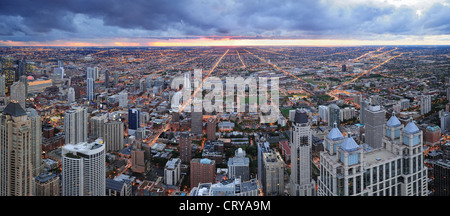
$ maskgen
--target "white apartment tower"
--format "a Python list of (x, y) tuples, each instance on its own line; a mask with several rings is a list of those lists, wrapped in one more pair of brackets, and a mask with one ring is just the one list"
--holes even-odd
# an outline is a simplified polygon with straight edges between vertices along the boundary
[(181, 176), (180, 175), (180, 170), (181, 160), (178, 158), (171, 158), (166, 164), (164, 171), (164, 183), (167, 185), (177, 185), (179, 182)]
[(98, 139), (91, 143), (83, 142), (76, 144), (67, 144), (62, 147), (62, 196), (104, 196), (106, 191), (105, 184), (106, 175), (105, 164), (105, 148), (101, 139)]
[(88, 117), (87, 108), (83, 107), (73, 107), (65, 113), (64, 120), (65, 142), (67, 144), (76, 144), (78, 143), (87, 141), (88, 133)]
[(291, 196), (311, 196), (315, 195), (315, 182), (311, 178), (311, 151), (312, 143), (311, 124), (308, 118), (306, 111), (304, 110), (297, 109), (294, 117), (294, 121), (291, 128), (291, 169), (290, 184)]

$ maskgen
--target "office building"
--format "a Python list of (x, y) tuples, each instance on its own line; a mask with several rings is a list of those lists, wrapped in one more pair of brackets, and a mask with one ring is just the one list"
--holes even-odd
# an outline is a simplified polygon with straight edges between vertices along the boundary
[(105, 182), (106, 177), (105, 162), (105, 148), (101, 139), (98, 139), (91, 143), (83, 142), (76, 144), (67, 144), (62, 147), (62, 196), (104, 196), (106, 191)]
[(336, 123), (338, 128), (340, 128), (340, 111), (341, 113), (339, 106), (335, 105), (337, 104), (332, 104), (330, 105), (329, 106), (329, 112), (328, 125), (329, 127), (333, 127), (334, 123)]
[(10, 102), (5, 108), (0, 116), (0, 196), (30, 196), (34, 194), (32, 154), (31, 131), (31, 123), (24, 109), (18, 104), (18, 103)]
[(166, 164), (164, 170), (164, 184), (169, 185), (178, 185), (179, 182), (181, 177), (180, 169), (181, 161), (179, 158), (171, 158)]
[(201, 183), (211, 183), (215, 182), (215, 178), (216, 164), (214, 160), (212, 160), (205, 158), (201, 159), (199, 158), (195, 158), (190, 161), (190, 184), (191, 188), (193, 188)]
[(5, 76), (5, 91), (6, 93), (10, 93), (10, 86), (14, 83), (15, 79), (15, 73), (14, 62), (12, 58), (8, 57), (3, 57), (1, 60), (1, 74)]
[(229, 158), (228, 163), (228, 170), (229, 178), (240, 178), (242, 181), (246, 181), (250, 179), (249, 166), (249, 158), (245, 156), (247, 154), (246, 153), (242, 148), (238, 148), (235, 152), (235, 157), (233, 157)]
[(129, 108), (128, 115), (129, 129), (135, 130), (140, 127), (140, 111), (138, 109), (134, 108), (130, 109)]
[(53, 173), (46, 172), (35, 177), (35, 196), (60, 196), (61, 193), (60, 188), (60, 180), (59, 176)]
[(365, 111), (365, 143), (366, 143), (373, 148), (380, 148), (382, 144), (383, 133), (385, 122), (385, 113), (387, 112), (378, 105), (369, 105)]
[[(311, 150), (312, 144), (311, 123), (305, 110), (297, 109), (295, 115), (294, 120), (292, 123), (290, 140), (291, 146), (291, 167), (290, 184), (291, 196), (311, 196), (315, 195), (315, 183), (311, 176)], [(330, 116), (333, 111), (330, 106)], [(334, 119), (330, 117), (330, 121)]]
[(285, 186), (284, 181), (285, 164), (281, 156), (278, 152), (274, 151), (270, 151), (268, 152), (264, 152), (262, 157), (262, 171), (260, 179), (262, 190), (265, 196), (280, 196), (284, 195)]
[(91, 78), (87, 78), (87, 98), (90, 102), (91, 101), (94, 99), (94, 80)]
[(88, 117), (87, 108), (77, 106), (79, 107), (73, 107), (65, 113), (64, 120), (65, 143), (68, 144), (75, 144), (87, 141), (88, 135)]
[(423, 132), (424, 132), (424, 144), (434, 146), (432, 145), (437, 145), (440, 143), (441, 137), (441, 128), (438, 126), (427, 126)]
[(124, 148), (124, 126), (123, 122), (119, 121), (109, 121), (104, 124), (104, 141), (105, 147), (107, 152), (116, 151), (118, 151)]
[(63, 80), (64, 76), (64, 68), (62, 67), (56, 67), (58, 68), (54, 68), (53, 75), (53, 79), (58, 80)]
[(361, 102), (360, 107), (359, 117), (360, 119), (360, 123), (364, 125), (365, 123), (365, 113), (368, 106), (370, 105), (368, 101), (363, 99)]

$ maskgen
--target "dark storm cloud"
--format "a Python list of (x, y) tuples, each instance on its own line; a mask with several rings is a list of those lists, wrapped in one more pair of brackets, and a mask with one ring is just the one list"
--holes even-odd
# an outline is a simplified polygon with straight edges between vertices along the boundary
[[(404, 7), (397, 8), (387, 5), (363, 4), (339, 6), (331, 4), (327, 1), (308, 0), (304, 1), (284, 1), (270, 0), (252, 1), (194, 0), (190, 1), (170, 0), (145, 0), (125, 1), (121, 0), (77, 1), (59, 1), (53, 0), (33, 1), (1, 0), (0, 5), (0, 39), (32, 40), (59, 39), (74, 37), (84, 38), (109, 37), (131, 37), (122, 30), (140, 30), (140, 37), (146, 36), (150, 37), (219, 36), (232, 36), (274, 38), (339, 38), (354, 37), (377, 34), (398, 34), (413, 35), (429, 33), (438, 34), (448, 34), (450, 30), (449, 24), (450, 18), (450, 6), (438, 4), (423, 12), (423, 16), (419, 18), (413, 9)], [(86, 18), (83, 23), (77, 21), (82, 18)]]

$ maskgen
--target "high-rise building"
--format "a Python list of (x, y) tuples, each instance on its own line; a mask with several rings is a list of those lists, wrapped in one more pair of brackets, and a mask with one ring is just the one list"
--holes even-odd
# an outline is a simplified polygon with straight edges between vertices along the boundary
[(345, 64), (343, 65), (342, 66), (342, 72), (346, 72), (347, 70), (347, 68)]
[(450, 100), (450, 87), (447, 87), (446, 92), (446, 97), (449, 102)]
[(203, 132), (203, 128), (202, 117), (203, 115), (201, 111), (199, 112), (191, 112), (191, 132), (196, 135), (201, 135)]
[(378, 105), (371, 105), (369, 106), (368, 106), (365, 112), (365, 143), (367, 143), (370, 147), (375, 148), (380, 148), (382, 144), (383, 133), (385, 122), (385, 117), (386, 111), (383, 109)]
[(423, 115), (429, 113), (431, 110), (431, 101), (432, 103), (431, 95), (425, 95), (421, 97), (420, 102), (420, 107), (421, 115)]
[(6, 83), (5, 76), (3, 73), (0, 77), (0, 97), (5, 97), (6, 91)]
[(9, 93), (10, 91), (10, 86), (14, 83), (15, 79), (15, 73), (14, 62), (12, 58), (8, 57), (3, 57), (1, 60), (1, 74), (5, 76), (5, 83), (6, 91), (4, 92)]
[(10, 102), (5, 108), (0, 116), (0, 196), (29, 196), (34, 194), (33, 171), (31, 145), (31, 123), (24, 109), (18, 104), (18, 103)]
[(29, 86), (28, 77), (24, 75), (23, 75), (19, 77), (19, 82), (23, 83), (25, 87), (25, 98), (29, 97), (28, 96), (28, 88)]
[(57, 67), (59, 68), (54, 68), (53, 73), (53, 79), (59, 80), (63, 80), (64, 76), (64, 68), (62, 67)]
[(98, 139), (91, 143), (83, 142), (76, 144), (67, 144), (62, 147), (62, 196), (104, 196), (106, 191), (105, 182), (106, 177), (105, 160), (105, 148), (101, 139)]
[(422, 133), (412, 121), (405, 128), (398, 119), (393, 115), (386, 124), (386, 129), (383, 138), (383, 145), (379, 148), (373, 148), (366, 144), (358, 145), (351, 136), (344, 138), (338, 129), (332, 128), (324, 142), (325, 150), (320, 153), (320, 175), (318, 178), (318, 196), (428, 196), (427, 181), (427, 170), (424, 165), (423, 150)]
[(216, 164), (214, 160), (212, 160), (205, 158), (201, 159), (199, 158), (195, 158), (190, 161), (190, 184), (191, 188), (193, 188), (201, 183), (213, 183), (215, 182), (215, 178)]
[(64, 122), (65, 142), (67, 144), (76, 144), (82, 142), (86, 142), (88, 137), (88, 117), (87, 108), (83, 107), (72, 107), (70, 110), (66, 111), (64, 118)]
[(172, 158), (166, 163), (164, 171), (164, 183), (167, 185), (176, 185), (179, 183), (181, 175), (180, 174), (180, 168), (181, 160), (178, 158)]
[(182, 132), (180, 136), (179, 150), (180, 154), (180, 158), (182, 163), (188, 163), (191, 161), (192, 147), (190, 133), (188, 132)]
[(27, 111), (27, 115), (30, 121), (30, 132), (31, 152), (30, 150), (31, 156), (31, 161), (33, 168), (33, 176), (37, 176), (40, 175), (43, 170), (42, 155), (42, 123), (41, 118), (38, 114), (36, 110), (31, 108), (27, 108), (26, 111)]
[(401, 110), (406, 109), (408, 109), (410, 106), (410, 100), (408, 99), (401, 99), (400, 102), (400, 108)]
[(450, 130), (450, 112), (440, 112), (440, 127), (442, 132), (444, 132)]
[(15, 82), (11, 85), (10, 90), (11, 88), (11, 101), (19, 103), (22, 108), (25, 109), (26, 96), (25, 95), (25, 85), (21, 82)]
[(105, 82), (105, 88), (109, 88), (109, 83), (110, 79), (109, 74), (110, 76), (109, 71), (110, 70), (105, 70), (105, 79), (104, 84)]
[(319, 106), (319, 117), (320, 117), (322, 121), (327, 122), (328, 122), (329, 112), (328, 106), (320, 105)]
[(249, 158), (245, 156), (247, 154), (246, 153), (242, 148), (238, 148), (235, 152), (235, 157), (233, 157), (229, 158), (228, 163), (228, 172), (229, 178), (239, 178), (243, 181), (246, 181), (250, 179), (249, 164)]
[(285, 165), (283, 160), (281, 156), (278, 152), (275, 151), (263, 152), (262, 164), (263, 168), (262, 167), (261, 180), (260, 179), (263, 192), (265, 196), (280, 196), (284, 195), (284, 191), (285, 187), (284, 182), (284, 177)]
[(311, 176), (311, 166), (312, 160), (311, 156), (312, 140), (311, 124), (308, 118), (306, 111), (304, 110), (297, 109), (295, 114), (294, 121), (292, 123), (290, 140), (291, 144), (291, 171), (290, 182), (291, 196), (311, 196), (315, 195), (315, 183)]
[(208, 118), (206, 127), (207, 133), (207, 139), (210, 140), (215, 140), (216, 138), (216, 123), (215, 118), (211, 117), (212, 118)]
[(139, 118), (140, 120), (140, 110), (139, 110), (135, 108), (131, 108), (133, 109), (129, 109), (128, 114), (129, 129), (135, 130), (140, 127), (140, 123)]
[(75, 102), (75, 92), (74, 88), (71, 87), (68, 89), (67, 98), (68, 103), (72, 103)]
[(119, 82), (120, 77), (119, 76), (119, 72), (118, 71), (114, 71), (113, 74), (113, 78), (114, 86), (117, 86)]
[(119, 121), (109, 121), (111, 122), (106, 122), (104, 126), (104, 142), (106, 147), (106, 151), (110, 152), (111, 151), (118, 151), (124, 148), (124, 126), (123, 122)]
[(360, 123), (364, 125), (365, 123), (365, 114), (366, 110), (369, 105), (369, 101), (363, 99), (361, 102), (360, 107), (359, 117), (360, 119)]
[(51, 173), (47, 172), (35, 177), (35, 196), (60, 196), (61, 192), (60, 191), (60, 179), (58, 175)]
[(94, 98), (94, 80), (91, 78), (87, 78), (87, 97), (89, 101), (92, 101)]
[(340, 108), (336, 104), (333, 104), (329, 105), (329, 112), (328, 125), (329, 127), (333, 127), (334, 123), (336, 123), (338, 128), (340, 128)]
[(89, 121), (89, 129), (90, 127), (89, 133), (89, 137), (100, 138), (100, 137), (104, 137), (105, 128), (104, 127), (108, 119), (108, 115), (105, 113), (99, 115), (91, 117)]

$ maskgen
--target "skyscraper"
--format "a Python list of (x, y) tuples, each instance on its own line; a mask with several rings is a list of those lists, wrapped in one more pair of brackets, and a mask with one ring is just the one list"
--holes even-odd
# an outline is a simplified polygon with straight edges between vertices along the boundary
[(35, 189), (36, 191), (35, 196), (60, 196), (60, 179), (58, 175), (51, 173), (47, 172), (35, 177)]
[(92, 101), (94, 98), (94, 80), (91, 78), (87, 78), (87, 97), (89, 101)]
[(290, 140), (291, 144), (291, 171), (290, 182), (291, 196), (311, 196), (315, 194), (314, 182), (311, 177), (311, 153), (312, 141), (311, 124), (308, 118), (306, 111), (304, 110), (297, 109), (295, 114), (294, 121), (292, 124)]
[(10, 102), (5, 108), (0, 118), (0, 196), (29, 196), (34, 194), (32, 157), (31, 134), (31, 123), (24, 109), (18, 104), (18, 103)]
[(359, 114), (360, 119), (360, 123), (364, 125), (365, 123), (365, 114), (366, 110), (369, 105), (369, 101), (365, 100), (362, 100), (360, 106), (360, 110)]
[(21, 82), (14, 82), (11, 86), (11, 101), (19, 103), (22, 108), (25, 109), (26, 96), (25, 95), (25, 85)]
[(75, 93), (74, 88), (71, 87), (68, 89), (67, 98), (68, 103), (72, 103), (75, 102)]
[(378, 105), (369, 105), (364, 113), (365, 113), (365, 141), (369, 146), (373, 148), (377, 148), (381, 147), (382, 143), (383, 133), (385, 121), (385, 113), (387, 112)]
[(140, 127), (140, 120), (139, 122), (140, 116), (140, 111), (138, 109), (132, 108), (133, 109), (129, 109), (128, 114), (129, 129), (135, 130)]
[(38, 114), (36, 110), (31, 108), (27, 108), (26, 111), (27, 111), (27, 115), (30, 121), (30, 132), (31, 152), (30, 150), (31, 156), (31, 161), (33, 169), (33, 176), (37, 176), (41, 174), (43, 170), (42, 157), (42, 123), (41, 118)]
[(271, 151), (263, 153), (262, 163), (263, 169), (262, 167), (261, 179), (261, 183), (264, 195), (267, 196), (280, 196), (284, 195), (285, 184), (284, 183), (284, 177), (285, 165), (283, 160), (281, 156), (278, 152), (274, 151)]
[(105, 79), (104, 84), (105, 82), (105, 87), (108, 88), (109, 87), (109, 83), (110, 77), (109, 78), (110, 73), (109, 75), (109, 70), (105, 70)]
[(90, 124), (89, 125), (90, 128), (89, 133), (89, 137), (93, 137), (97, 138), (104, 137), (105, 133), (104, 129), (105, 123), (106, 123), (108, 119), (108, 115), (105, 113), (99, 115), (91, 117), (89, 121)]
[(104, 128), (104, 142), (106, 147), (106, 151), (118, 151), (124, 148), (124, 127), (123, 122), (119, 121), (109, 121), (111, 122), (106, 122)]
[(19, 77), (19, 82), (22, 82), (24, 84), (25, 88), (25, 98), (29, 97), (28, 96), (28, 89), (29, 85), (27, 76), (23, 75)]
[(333, 127), (334, 123), (336, 123), (338, 128), (340, 128), (340, 108), (336, 104), (333, 104), (329, 105), (329, 118), (328, 125), (329, 127)]
[(212, 118), (208, 118), (206, 127), (207, 133), (207, 139), (210, 140), (215, 140), (216, 138), (216, 125), (215, 118), (211, 117)]
[(78, 143), (87, 141), (88, 135), (88, 117), (87, 108), (83, 107), (73, 107), (65, 113), (64, 120), (65, 143), (68, 144), (76, 144)]
[(329, 110), (328, 106), (320, 105), (319, 108), (319, 117), (320, 117), (322, 121), (327, 122), (329, 121)]
[(431, 101), (432, 103), (431, 95), (425, 95), (421, 97), (420, 102), (420, 107), (421, 115), (423, 115), (429, 113), (431, 110)]
[(105, 182), (106, 177), (105, 162), (105, 148), (100, 138), (91, 143), (83, 142), (76, 144), (67, 144), (62, 147), (62, 196), (104, 196), (106, 191)]
[(7, 57), (3, 57), (1, 61), (1, 74), (5, 76), (5, 79), (6, 93), (9, 93), (10, 91), (10, 86), (14, 83), (15, 79), (15, 73), (14, 62), (12, 58)]
[(337, 128), (332, 128), (324, 142), (325, 150), (320, 153), (320, 175), (318, 178), (318, 196), (428, 196), (427, 181), (427, 168), (424, 166), (422, 133), (412, 121), (405, 128), (394, 114), (387, 122), (385, 126), (385, 136), (383, 136), (383, 145), (379, 148), (373, 149), (365, 143), (360, 145), (355, 142), (351, 136), (344, 138)]
[(180, 158), (182, 163), (189, 163), (191, 160), (192, 149), (191, 138), (189, 132), (182, 132), (180, 136), (179, 150), (180, 154)]
[(6, 91), (6, 85), (5, 76), (3, 73), (0, 77), (0, 97), (5, 97)]

